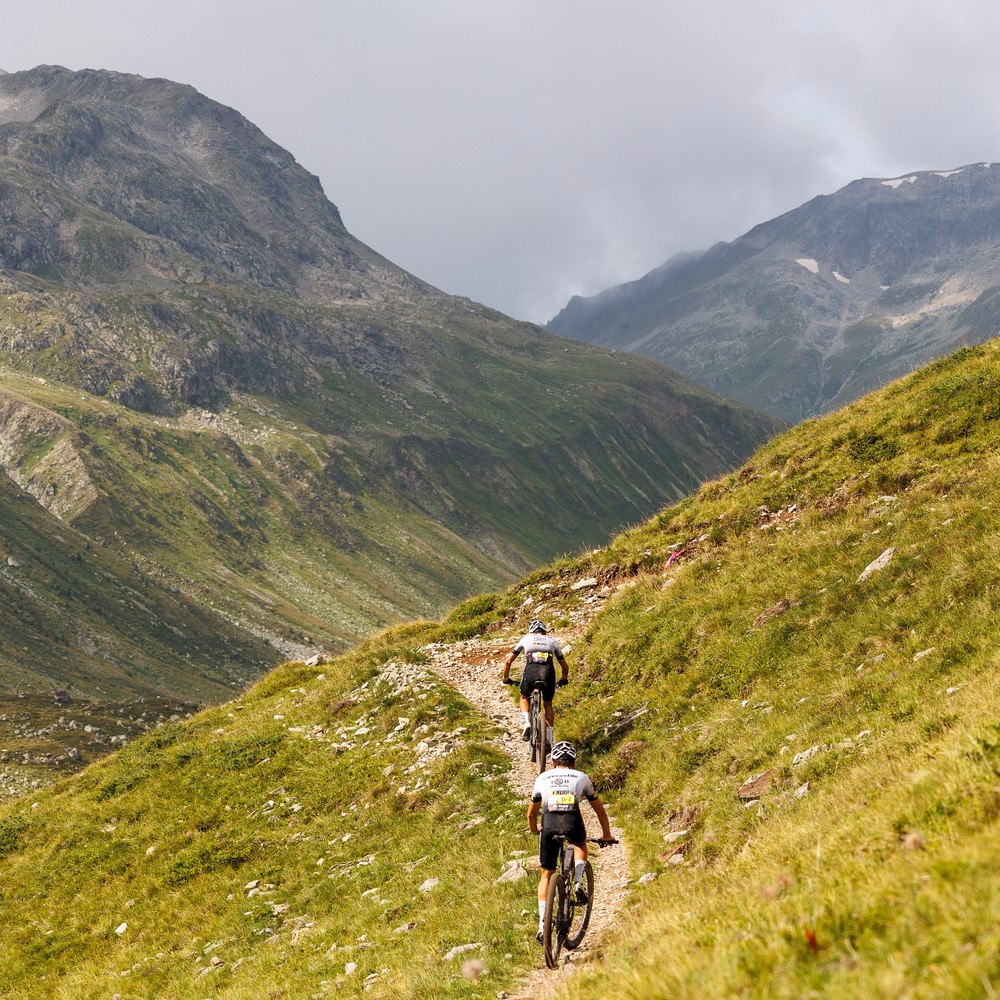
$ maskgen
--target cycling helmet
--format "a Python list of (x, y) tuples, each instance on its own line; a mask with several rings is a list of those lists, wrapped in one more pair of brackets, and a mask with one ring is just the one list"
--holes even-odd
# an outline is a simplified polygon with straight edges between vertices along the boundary
[(558, 760), (569, 760), (575, 762), (576, 756), (576, 751), (573, 745), (567, 741), (560, 741), (553, 746), (551, 752), (551, 757), (554, 762)]
[(544, 623), (541, 620), (535, 619), (530, 622), (528, 632), (533, 633), (538, 632), (543, 633), (547, 633), (547, 629)]

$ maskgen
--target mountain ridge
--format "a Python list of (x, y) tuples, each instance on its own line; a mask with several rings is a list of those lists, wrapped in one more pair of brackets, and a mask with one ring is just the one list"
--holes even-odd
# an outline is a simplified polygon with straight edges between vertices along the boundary
[(616, 349), (633, 350), (663, 361), (712, 389), (794, 421), (836, 407), (964, 343), (980, 343), (1000, 330), (996, 291), (1000, 284), (1000, 164), (978, 163), (952, 170), (918, 172), (891, 180), (869, 178), (853, 181), (833, 194), (819, 196), (727, 243), (719, 243), (703, 253), (679, 255), (637, 280), (586, 299), (574, 298), (547, 326), (551, 330)]

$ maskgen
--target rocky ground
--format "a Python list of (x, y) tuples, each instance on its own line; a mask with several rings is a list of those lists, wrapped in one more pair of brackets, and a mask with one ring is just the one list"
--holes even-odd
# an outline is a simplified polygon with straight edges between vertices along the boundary
[(86, 765), (112, 752), (157, 724), (189, 716), (198, 706), (153, 698), (124, 702), (96, 702), (63, 699), (53, 696), (27, 695), (0, 695), (0, 799), (23, 794), (83, 769)]
[[(523, 724), (516, 697), (516, 689), (501, 684), (503, 660), (521, 636), (519, 632), (503, 638), (474, 639), (452, 644), (432, 645), (423, 649), (431, 658), (430, 669), (506, 730), (497, 742), (512, 760), (511, 785), (523, 795), (526, 808), (537, 772), (528, 756), (527, 746), (521, 739)], [(602, 851), (594, 845), (590, 856), (594, 868), (596, 889), (591, 923), (584, 941), (577, 950), (563, 953), (558, 970), (547, 970), (539, 945), (538, 967), (528, 978), (517, 995), (517, 1000), (535, 1000), (551, 995), (564, 979), (589, 963), (599, 961), (601, 941), (627, 896), (631, 882), (626, 843)], [(599, 599), (595, 597), (575, 614), (573, 624), (557, 634), (565, 646), (569, 645), (570, 683), (573, 679), (572, 639), (580, 632)], [(531, 876), (525, 880), (525, 910), (535, 913), (537, 857), (525, 865)], [(589, 836), (600, 836), (600, 827), (592, 811), (583, 807)], [(620, 841), (623, 835), (612, 818), (612, 830)], [(559, 740), (557, 692), (555, 739)], [(519, 677), (519, 660), (511, 673)], [(581, 768), (586, 770), (586, 761), (581, 761)]]

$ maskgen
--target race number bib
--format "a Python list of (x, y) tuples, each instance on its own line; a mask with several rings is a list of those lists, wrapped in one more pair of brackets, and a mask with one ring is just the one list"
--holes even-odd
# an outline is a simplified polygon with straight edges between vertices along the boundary
[(576, 802), (575, 795), (571, 792), (555, 792), (550, 795), (548, 802), (548, 811), (553, 812), (570, 811), (576, 808)]

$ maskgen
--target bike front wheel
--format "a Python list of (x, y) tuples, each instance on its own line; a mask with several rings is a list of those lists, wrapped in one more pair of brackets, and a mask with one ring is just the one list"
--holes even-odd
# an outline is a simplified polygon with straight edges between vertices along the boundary
[(574, 950), (582, 941), (590, 920), (593, 905), (594, 879), (592, 868), (589, 859), (585, 864), (582, 885), (586, 894), (586, 902), (582, 903), (577, 902), (575, 898), (575, 888), (570, 890), (567, 901), (568, 913), (568, 922), (566, 931), (565, 948)]

